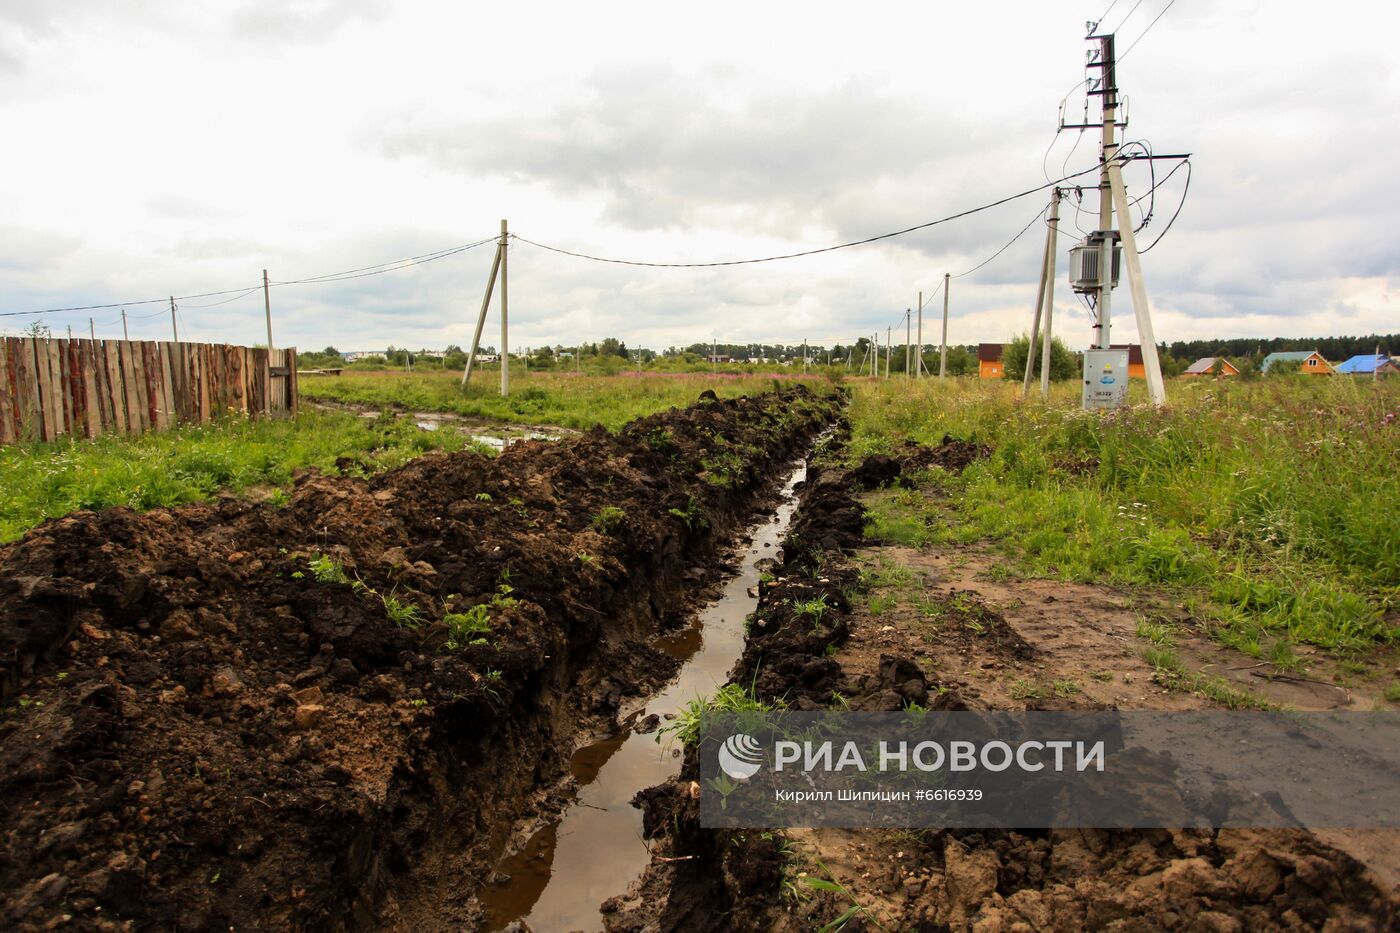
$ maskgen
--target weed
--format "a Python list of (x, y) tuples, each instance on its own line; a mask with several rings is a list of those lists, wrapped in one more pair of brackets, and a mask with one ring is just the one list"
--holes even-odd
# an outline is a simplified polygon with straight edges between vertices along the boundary
[(829, 607), (825, 592), (814, 598), (803, 601), (794, 601), (790, 603), (796, 616), (800, 618), (810, 618), (814, 628), (819, 626), (824, 615)]
[(1387, 687), (1384, 692), (1384, 697), (1387, 702), (1396, 703), (1400, 703), (1400, 680), (1393, 680)]
[(658, 743), (663, 735), (671, 735), (685, 746), (690, 747), (695, 745), (699, 739), (702, 717), (710, 713), (764, 713), (772, 711), (775, 707), (758, 699), (751, 687), (731, 683), (722, 687), (709, 698), (697, 697), (686, 705), (671, 722), (657, 733)]
[(1136, 628), (1136, 636), (1158, 646), (1169, 648), (1175, 646), (1175, 628), (1169, 624), (1149, 622), (1145, 619), (1139, 619)]
[(309, 566), (316, 580), (321, 583), (334, 584), (349, 584), (349, 579), (341, 564), (327, 555), (317, 552), (309, 561)]
[(475, 494), (474, 499), (481, 502), (489, 502), (493, 500), (492, 494), (483, 491)]
[(1081, 689), (1078, 683), (1071, 679), (1058, 679), (1053, 682), (1052, 687), (1054, 695), (1058, 698), (1064, 698), (1081, 693)]
[(1045, 696), (1042, 688), (1026, 679), (1017, 679), (1011, 686), (1009, 692), (1010, 697), (1015, 700), (1041, 699)]
[(393, 594), (380, 596), (386, 616), (391, 622), (400, 627), (411, 630), (417, 630), (421, 623), (421, 611), (417, 605), (400, 601)]
[(627, 514), (622, 508), (610, 505), (602, 508), (598, 513), (593, 516), (591, 524), (594, 530), (601, 534), (608, 535), (622, 526)]
[(448, 612), (441, 619), (448, 629), (448, 639), (444, 646), (449, 650), (460, 650), (466, 647), (483, 644), (487, 641), (485, 636), (491, 632), (491, 625), (488, 605), (475, 605), (464, 612)]
[(682, 520), (688, 529), (692, 531), (707, 527), (708, 519), (693, 494), (689, 498), (685, 511), (673, 507), (668, 510), (669, 514)]

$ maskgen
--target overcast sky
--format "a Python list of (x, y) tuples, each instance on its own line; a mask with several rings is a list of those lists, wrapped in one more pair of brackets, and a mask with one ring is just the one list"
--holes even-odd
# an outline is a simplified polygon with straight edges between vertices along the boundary
[[(253, 287), (266, 267), (275, 282), (363, 267), (476, 241), (498, 232), (501, 217), (523, 238), (605, 256), (656, 261), (728, 260), (803, 250), (884, 233), (978, 206), (1093, 165), (1098, 134), (1054, 133), (1061, 99), (1069, 122), (1083, 120), (1084, 28), (1109, 2), (934, 3), (457, 4), (376, 0), (257, 0), (225, 3), (143, 0), (2, 0), (0, 13), (0, 299), (0, 328), (16, 334), (37, 310)], [(1178, 221), (1143, 261), (1158, 339), (1356, 334), (1400, 331), (1395, 279), (1400, 261), (1400, 85), (1394, 4), (1177, 1), (1124, 58), (1118, 81), (1130, 101), (1128, 139), (1147, 139), (1159, 153), (1193, 152), (1190, 192)], [(696, 270), (613, 267), (513, 244), (509, 260), (512, 347), (618, 338), (656, 348), (699, 341), (846, 342), (898, 322), (920, 293), (982, 262), (1030, 222), (1049, 197), (1041, 192), (962, 220), (868, 246), (768, 264)], [(311, 349), (468, 344), (494, 248), (488, 245), (400, 272), (272, 290), (275, 343)], [(1002, 256), (951, 287), (950, 342), (1001, 341), (1028, 328), (1045, 228), (1037, 223)], [(222, 297), (181, 301), (182, 338), (248, 343), (264, 341), (261, 290), (219, 305)], [(1089, 316), (1065, 284), (1065, 250), (1094, 220), (1092, 193), (1080, 218), (1067, 206), (1056, 291), (1056, 330), (1075, 348), (1089, 343)], [(1119, 0), (1104, 19), (1123, 55), (1169, 0)], [(44, 315), (53, 328), (120, 336), (118, 308)], [(1183, 195), (1184, 169), (1159, 187), (1144, 246), (1160, 233)], [(168, 307), (130, 305), (132, 337), (169, 337)], [(1137, 338), (1126, 287), (1115, 293), (1115, 343)], [(941, 296), (925, 311), (925, 342), (936, 342)], [(1144, 164), (1128, 169), (1130, 198), (1150, 187)], [(483, 342), (500, 341), (495, 307)]]

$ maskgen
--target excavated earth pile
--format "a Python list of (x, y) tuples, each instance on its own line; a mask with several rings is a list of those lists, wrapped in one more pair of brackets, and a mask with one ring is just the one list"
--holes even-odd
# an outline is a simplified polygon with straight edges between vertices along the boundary
[(52, 520), (0, 552), (0, 674), (6, 714), (0, 722), (0, 792), (5, 820), (0, 869), (0, 924), (19, 931), (65, 925), (88, 929), (473, 928), (482, 916), (473, 895), (536, 790), (560, 779), (579, 734), (612, 721), (619, 705), (667, 680), (677, 663), (651, 646), (660, 632), (681, 622), (686, 594), (715, 572), (714, 557), (786, 465), (833, 419), (841, 400), (796, 387), (756, 398), (713, 400), (558, 443), (522, 442), (493, 459), (470, 453), (430, 456), (368, 480), (305, 474), (283, 508), (234, 501), (140, 514), (121, 508)]
[[(926, 830), (901, 832), (833, 830), (727, 831), (699, 825), (699, 761), (690, 747), (678, 782), (651, 787), (636, 796), (655, 855), (643, 878), (605, 906), (606, 929), (614, 933), (649, 931), (811, 930), (841, 921), (842, 930), (1009, 931), (1090, 929), (1223, 931), (1268, 930), (1392, 930), (1400, 914), (1400, 892), (1389, 891), (1356, 859), (1303, 830)], [(938, 448), (902, 449), (900, 458), (872, 458), (851, 471), (812, 466), (775, 578), (761, 588), (759, 608), (731, 682), (751, 687), (760, 699), (798, 710), (897, 711), (914, 702), (930, 710), (987, 709), (990, 704), (958, 687), (957, 670), (935, 670), (909, 656), (883, 655), (860, 671), (843, 667), (841, 650), (862, 620), (849, 601), (861, 589), (860, 574), (848, 555), (863, 545), (863, 510), (855, 496), (861, 489), (897, 481), (902, 473), (935, 465), (957, 471), (988, 451), (947, 437)], [(996, 614), (983, 614), (976, 628), (987, 652), (1025, 659), (1031, 650)], [(818, 619), (794, 609), (815, 600), (828, 606)], [(820, 886), (830, 876), (845, 888), (839, 893)], [(1032, 700), (1019, 708), (1041, 708)]]

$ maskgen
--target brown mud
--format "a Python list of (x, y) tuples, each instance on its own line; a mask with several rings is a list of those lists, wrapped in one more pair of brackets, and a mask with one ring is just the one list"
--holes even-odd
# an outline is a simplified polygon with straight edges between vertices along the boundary
[[(1400, 917), (1399, 833), (1393, 831), (1215, 830), (837, 830), (718, 831), (698, 825), (697, 756), (690, 750), (680, 779), (637, 795), (656, 856), (644, 877), (606, 906), (608, 931), (809, 930), (813, 929), (949, 931), (1130, 930), (1390, 930)], [(1234, 692), (1203, 692), (1163, 678), (1145, 661), (1135, 625), (1141, 617), (1172, 618), (1176, 608), (1162, 595), (1008, 578), (986, 548), (897, 548), (863, 538), (862, 490), (900, 482), (907, 473), (935, 466), (956, 471), (986, 451), (948, 437), (938, 448), (900, 450), (898, 457), (872, 458), (853, 471), (813, 468), (774, 580), (766, 585), (734, 683), (752, 684), (761, 698), (797, 709), (899, 710), (912, 701), (932, 709), (1220, 709), (1220, 696), (1313, 709), (1354, 708), (1359, 698), (1331, 686), (1249, 676), (1253, 660), (1215, 645), (1177, 618), (1176, 646), (1200, 677), (1223, 680)], [(874, 601), (870, 570), (891, 565), (905, 569), (891, 598)], [(793, 607), (826, 604), (819, 620)]]
[(0, 796), (5, 828), (0, 853), (0, 923), (7, 929), (475, 929), (483, 920), (475, 893), (498, 860), (512, 826), (544, 801), (537, 792), (565, 777), (577, 741), (615, 724), (618, 709), (669, 679), (678, 663), (654, 644), (683, 621), (692, 592), (717, 574), (716, 557), (778, 475), (832, 419), (839, 401), (798, 387), (755, 398), (707, 402), (555, 443), (520, 441), (494, 460), (472, 453), (431, 455), (368, 480), (303, 475), (285, 508), (233, 501), (139, 514), (123, 509), (77, 514), (46, 523), (0, 551)]

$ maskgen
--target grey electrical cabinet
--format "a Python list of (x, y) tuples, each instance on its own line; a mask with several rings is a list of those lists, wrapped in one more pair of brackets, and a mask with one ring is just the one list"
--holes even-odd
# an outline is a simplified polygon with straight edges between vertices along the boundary
[(1125, 349), (1090, 349), (1084, 353), (1083, 388), (1083, 406), (1085, 410), (1118, 408), (1126, 404), (1129, 378), (1129, 351)]

